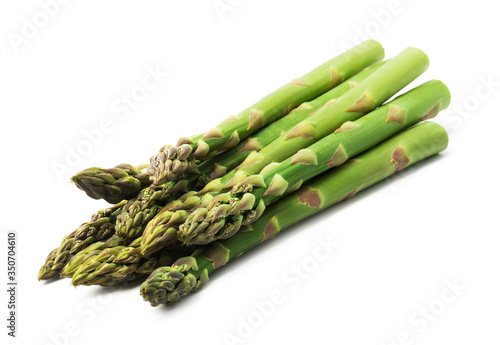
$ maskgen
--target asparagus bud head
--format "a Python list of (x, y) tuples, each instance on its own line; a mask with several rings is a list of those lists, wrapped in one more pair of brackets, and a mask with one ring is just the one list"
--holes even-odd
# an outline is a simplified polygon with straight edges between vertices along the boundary
[[(194, 257), (185, 257), (178, 260), (171, 266), (161, 267), (155, 270), (141, 286), (140, 293), (144, 300), (149, 302), (153, 306), (157, 306), (161, 304), (165, 304), (171, 306), (179, 302), (181, 298), (189, 294), (198, 290), (208, 279), (208, 274), (206, 269), (200, 274), (197, 263)], [(195, 277), (199, 274), (199, 278)]]
[(148, 177), (147, 173), (142, 171), (138, 168), (129, 164), (121, 164), (113, 168), (108, 169), (100, 168), (92, 168), (86, 169), (74, 175), (71, 179), (79, 189), (83, 190), (88, 196), (94, 199), (103, 199), (113, 204), (119, 203), (122, 199), (128, 199), (135, 196), (144, 186), (148, 184)]
[(177, 146), (167, 145), (160, 149), (159, 153), (150, 159), (150, 165), (148, 168), (148, 174), (155, 185), (163, 184), (167, 182), (180, 179), (183, 174), (189, 172), (196, 172), (196, 161), (192, 154), (193, 148), (187, 144), (181, 144)]
[[(261, 199), (257, 200), (253, 194), (249, 193), (239, 194), (235, 195), (231, 193), (224, 193), (214, 197), (211, 202), (206, 208), (200, 207), (191, 212), (184, 223), (179, 228), (179, 240), (187, 245), (204, 245), (219, 239), (229, 238), (239, 231), (242, 225), (247, 225), (252, 223), (260, 217), (265, 209), (264, 203)], [(251, 188), (246, 187), (241, 190), (251, 190)]]

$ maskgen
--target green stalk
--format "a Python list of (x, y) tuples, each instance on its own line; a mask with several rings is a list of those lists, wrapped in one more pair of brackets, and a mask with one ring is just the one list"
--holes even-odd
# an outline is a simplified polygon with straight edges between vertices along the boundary
[(428, 57), (421, 50), (411, 47), (406, 49), (388, 62), (337, 100), (301, 122), (258, 152), (250, 155), (246, 159), (238, 168), (248, 174), (256, 174), (269, 164), (275, 162), (280, 162), (294, 154), (301, 149), (307, 147), (336, 130), (344, 123), (348, 121), (353, 121), (370, 112), (385, 102), (427, 70), (429, 63)]
[(266, 207), (290, 191), (296, 190), (302, 183), (336, 166), (374, 146), (403, 130), (421, 121), (436, 116), (440, 110), (446, 109), (450, 102), (449, 90), (441, 81), (432, 80), (402, 95), (354, 122), (346, 122), (336, 131), (278, 164), (274, 164), (263, 170), (260, 174), (247, 176), (240, 173), (241, 182), (221, 188), (232, 191), (215, 196), (207, 207), (199, 207), (191, 212), (183, 225), (179, 226), (179, 240), (188, 245), (201, 245), (233, 236), (242, 225), (250, 224), (260, 217)]
[(260, 131), (254, 136), (239, 144), (234, 148), (200, 164), (198, 168), (199, 173), (187, 176), (185, 180), (171, 181), (159, 186), (153, 185), (143, 189), (136, 198), (129, 200), (118, 217), (116, 227), (117, 234), (126, 239), (133, 240), (142, 235), (145, 227), (150, 220), (158, 213), (162, 206), (176, 197), (179, 191), (186, 191), (194, 189), (196, 185), (203, 186), (210, 180), (225, 174), (227, 170), (231, 170), (243, 161), (252, 150), (265, 145), (278, 137), (283, 130), (291, 129), (295, 125), (306, 118), (311, 114), (327, 104), (330, 100), (335, 99), (344, 94), (359, 82), (365, 79), (385, 63), (381, 62), (375, 66), (367, 69), (314, 100), (303, 104), (288, 115), (274, 122)]
[[(202, 180), (200, 184), (204, 186), (208, 180), (215, 180), (210, 185), (213, 193), (214, 183), (225, 180), (229, 181), (235, 175), (233, 171), (225, 175), (223, 179), (214, 179), (237, 166), (250, 154), (256, 150), (268, 144), (280, 136), (282, 132), (288, 130), (317, 111), (328, 106), (330, 102), (342, 96), (359, 83), (367, 78), (387, 62), (382, 62), (374, 66), (368, 68), (326, 93), (312, 101), (303, 104), (286, 116), (274, 122), (233, 148), (211, 159), (200, 164), (198, 168), (198, 174), (192, 174), (188, 179), (187, 190), (192, 190), (198, 178)], [(177, 236), (171, 226), (170, 217), (173, 213), (160, 211), (151, 222), (151, 212), (143, 212), (149, 216), (144, 218), (122, 214), (119, 220), (122, 224), (127, 224), (127, 228), (120, 225), (121, 231), (117, 225), (117, 232), (124, 238), (133, 239), (143, 234), (145, 251), (149, 254), (177, 241)], [(142, 208), (138, 206), (141, 198), (134, 200), (136, 205), (129, 207), (137, 213), (142, 212)], [(175, 183), (171, 181), (161, 186), (168, 186), (156, 189), (172, 188)], [(193, 202), (196, 198), (191, 191), (189, 200)], [(177, 210), (185, 209), (186, 205), (182, 204)], [(165, 210), (173, 210), (169, 205)], [(123, 213), (128, 212), (125, 206)], [(157, 187), (153, 186), (149, 187), (149, 190)], [(147, 197), (150, 192), (145, 192)], [(163, 196), (160, 200), (166, 200)], [(130, 227), (129, 224), (137, 224)]]
[(431, 122), (425, 122), (389, 139), (376, 147), (332, 170), (324, 173), (308, 183), (297, 191), (272, 205), (255, 223), (247, 226), (247, 231), (239, 232), (231, 238), (212, 243), (192, 256), (179, 259), (172, 266), (157, 268), (141, 286), (141, 296), (153, 306), (161, 304), (173, 305), (186, 295), (197, 290), (208, 281), (209, 274), (218, 268), (262, 242), (277, 235), (281, 231), (309, 217), (334, 204), (352, 197), (358, 192), (416, 163), (445, 149), (448, 142), (447, 132), (440, 126)]
[(100, 168), (92, 168), (86, 169), (78, 173), (71, 177), (71, 181), (75, 183), (77, 187), (86, 193), (90, 197), (94, 199), (103, 199), (110, 203), (115, 204), (123, 200), (127, 200), (137, 196), (140, 190), (152, 184), (146, 170), (146, 166), (142, 166), (136, 167), (129, 164), (121, 164), (113, 168), (108, 169)]
[(426, 70), (429, 62), (427, 57), (422, 51), (415, 48), (408, 48), (396, 57), (388, 61), (382, 66), (347, 92), (334, 101), (312, 113), (306, 119), (287, 131), (258, 152), (251, 152), (239, 167), (220, 178), (210, 181), (199, 194), (208, 192), (215, 193), (220, 191), (223, 187), (240, 182), (249, 175), (257, 174), (270, 164), (277, 162), (281, 162), (294, 154), (299, 150), (308, 146), (337, 130), (344, 122), (356, 120), (380, 105), (416, 78)]
[(362, 81), (366, 79), (387, 62), (381, 62), (373, 66), (369, 67), (320, 96), (311, 101), (303, 103), (288, 114), (263, 128), (253, 136), (250, 137), (241, 142), (235, 147), (224, 152), (217, 156), (213, 159), (200, 163), (198, 167), (200, 182), (197, 184), (203, 186), (210, 181), (220, 177), (231, 171), (244, 161), (248, 155), (255, 151), (259, 151), (276, 139), (285, 131), (289, 130), (315, 112), (323, 107), (328, 106), (329, 102), (337, 99), (346, 93), (352, 88)]
[[(239, 144), (235, 147), (213, 158), (199, 164), (197, 173), (188, 175), (185, 180), (171, 181), (159, 186), (155, 185), (143, 188), (136, 197), (127, 201), (116, 221), (116, 233), (123, 238), (131, 241), (142, 235), (147, 224), (167, 202), (175, 198), (180, 190), (191, 190), (198, 186), (204, 187), (207, 182), (225, 174), (227, 170), (232, 170), (246, 158), (251, 152), (265, 146), (280, 136), (281, 132), (291, 129), (295, 125), (308, 117), (309, 115), (327, 105), (332, 99), (336, 99), (373, 73), (386, 62), (382, 62), (368, 68), (312, 101), (304, 103), (284, 117), (274, 122)], [(100, 178), (102, 189), (117, 187), (114, 185), (103, 187), (106, 179)], [(99, 168), (86, 169), (88, 175), (90, 171), (103, 171)]]
[[(207, 182), (223, 175), (234, 168), (244, 160), (252, 151), (257, 150), (273, 141), (284, 131), (288, 130), (311, 114), (327, 104), (331, 100), (340, 97), (383, 65), (384, 61), (374, 66), (368, 68), (312, 101), (304, 103), (284, 117), (274, 122), (261, 130), (251, 137), (240, 143), (235, 147), (213, 158), (199, 164), (197, 173), (186, 176), (186, 180), (168, 182), (160, 186), (155, 185), (143, 188), (137, 196), (127, 202), (117, 219), (116, 226), (116, 232), (124, 239), (133, 240), (142, 235), (146, 225), (158, 212), (162, 206), (176, 196), (174, 193), (180, 190), (190, 190), (198, 186), (204, 187)], [(101, 193), (107, 189), (116, 190), (115, 180), (110, 178), (99, 178), (98, 183)], [(97, 173), (91, 177), (91, 181), (102, 174), (103, 168), (91, 168), (79, 174), (80, 178), (90, 175), (92, 171)], [(87, 185), (92, 185), (88, 179), (78, 185), (82, 190)], [(105, 185), (106, 181), (114, 182), (109, 186)], [(95, 192), (89, 191), (94, 196)], [(130, 175), (127, 179), (133, 179)], [(120, 196), (126, 198), (125, 194)]]
[(313, 99), (326, 92), (343, 81), (368, 66), (382, 60), (384, 55), (383, 49), (379, 43), (372, 40), (364, 42), (348, 51), (325, 63), (299, 79), (296, 79), (267, 96), (252, 106), (235, 116), (231, 116), (216, 127), (202, 134), (189, 138), (182, 138), (178, 141), (177, 146), (164, 146), (157, 155), (151, 158), (151, 163), (148, 171), (156, 184), (162, 184), (171, 180), (176, 180), (186, 172), (195, 170), (197, 160), (203, 160), (212, 155), (234, 147), (241, 141), (287, 113), (302, 103)]
[[(166, 212), (161, 212), (149, 222), (143, 234), (142, 253), (149, 254), (171, 243), (175, 235), (175, 229), (179, 229), (179, 220), (183, 223), (188, 219), (186, 213), (190, 210), (207, 208), (212, 202), (214, 195), (220, 193), (221, 189), (231, 187), (243, 181), (250, 174), (256, 174), (273, 162), (280, 162), (294, 154), (299, 150), (310, 145), (336, 130), (346, 121), (353, 121), (380, 105), (416, 78), (428, 68), (428, 58), (421, 50), (414, 48), (407, 48), (397, 56), (389, 61), (338, 99), (310, 115), (307, 119), (301, 122), (258, 152), (252, 152), (238, 169), (208, 183), (203, 190), (197, 193), (189, 193), (184, 196), (185, 201), (177, 205), (165, 207)], [(219, 208), (219, 213), (209, 214), (209, 218), (216, 219), (214, 223), (204, 221), (204, 217), (199, 216), (202, 211), (198, 211), (195, 218), (191, 218), (185, 227), (184, 233), (195, 233), (196, 243), (209, 242), (214, 235), (219, 234), (227, 235), (235, 233), (243, 221), (242, 217), (233, 221), (226, 225), (220, 216), (225, 216), (229, 209), (228, 205), (224, 205), (225, 209)], [(261, 205), (251, 216), (257, 218), (265, 208)], [(241, 205), (236, 205), (234, 209), (252, 207), (251, 203), (246, 202)], [(190, 224), (194, 222), (199, 223), (192, 230)], [(203, 236), (197, 236), (198, 232)]]

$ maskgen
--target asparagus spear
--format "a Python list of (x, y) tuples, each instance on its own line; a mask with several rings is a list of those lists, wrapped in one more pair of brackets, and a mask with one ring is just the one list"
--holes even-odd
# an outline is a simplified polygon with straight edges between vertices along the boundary
[(411, 47), (406, 49), (385, 64), (371, 75), (328, 106), (321, 109), (272, 142), (257, 153), (248, 156), (238, 169), (248, 174), (255, 174), (261, 171), (264, 167), (273, 162), (279, 162), (291, 156), (299, 150), (308, 146), (336, 130), (345, 122), (355, 120), (379, 106), (419, 76), (428, 68), (429, 62), (428, 57), (421, 50)]
[(149, 176), (145, 170), (142, 170), (147, 166), (142, 166), (136, 167), (129, 164), (121, 164), (109, 169), (99, 168), (92, 168), (86, 169), (74, 175), (71, 179), (76, 185), (80, 189), (86, 193), (90, 197), (94, 199), (103, 199), (113, 204), (119, 203), (120, 201), (130, 199), (136, 196), (140, 190), (150, 185), (151, 183)]
[(170, 264), (175, 260), (193, 251), (193, 250), (185, 248), (170, 250), (164, 250), (153, 256), (144, 256), (140, 254), (140, 248), (141, 238), (138, 238), (127, 246), (120, 245), (97, 248), (91, 251), (81, 260), (79, 260), (78, 265), (72, 276), (72, 282), (74, 286), (83, 285), (95, 285), (108, 286), (130, 281), (142, 275), (150, 274), (155, 268)]
[[(224, 153), (214, 159), (208, 160), (199, 165), (197, 174), (193, 174), (188, 178), (186, 189), (190, 189), (197, 184), (202, 186), (210, 180), (216, 178), (240, 164), (250, 152), (266, 145), (278, 137), (283, 130), (288, 130), (314, 112), (327, 104), (332, 99), (338, 98), (355, 85), (363, 80), (384, 64), (381, 63), (363, 71), (352, 78), (312, 101), (301, 105), (290, 114), (269, 125), (250, 138)], [(145, 226), (165, 202), (173, 197), (172, 191), (180, 190), (179, 184), (170, 182), (159, 186), (153, 186), (143, 189), (138, 196), (127, 203), (118, 217), (116, 227), (117, 233), (123, 238), (132, 240), (141, 235)], [(99, 179), (101, 191), (108, 190), (102, 186), (105, 181), (115, 181), (112, 179)], [(81, 189), (92, 183), (88, 182), (80, 184)], [(86, 171), (101, 171), (100, 169), (94, 168)], [(111, 190), (116, 190), (115, 186), (106, 186)], [(80, 173), (80, 176), (89, 174)]]
[[(230, 237), (239, 230), (240, 226), (252, 223), (262, 214), (266, 205), (273, 203), (291, 189), (333, 167), (340, 165), (348, 159), (376, 145), (404, 129), (412, 126), (424, 119), (436, 116), (439, 111), (447, 108), (450, 101), (449, 89), (441, 82), (434, 79), (410, 91), (354, 122), (345, 122), (338, 130), (276, 165), (273, 165), (260, 174), (249, 176), (232, 186), (230, 192), (215, 196), (207, 207), (200, 207), (191, 212), (184, 224), (179, 227), (179, 238), (184, 244), (199, 245)], [(226, 186), (219, 186), (217, 190), (226, 189)], [(199, 193), (210, 192), (210, 190), (203, 190)]]
[(142, 190), (137, 197), (126, 202), (117, 218), (115, 229), (117, 234), (121, 237), (131, 241), (141, 236), (145, 226), (160, 210), (167, 202), (178, 196), (178, 192), (185, 192), (190, 185), (188, 180), (181, 180), (176, 182), (172, 181), (160, 186), (152, 185)]
[(89, 260), (99, 254), (103, 250), (107, 248), (112, 248), (118, 246), (125, 246), (128, 242), (121, 238), (117, 235), (114, 235), (108, 239), (104, 241), (95, 242), (73, 256), (71, 258), (62, 269), (60, 273), (60, 278), (72, 278), (75, 273), (80, 267), (82, 263)]
[(99, 210), (91, 217), (91, 221), (84, 223), (77, 229), (64, 238), (60, 246), (52, 251), (48, 256), (44, 264), (39, 271), (38, 280), (46, 280), (57, 277), (66, 264), (72, 259), (74, 255), (86, 248), (93, 243), (99, 241), (103, 241), (111, 237), (115, 233), (114, 229), (116, 218), (121, 211), (121, 207), (126, 203), (124, 201), (104, 210)]
[[(310, 115), (307, 119), (301, 122), (258, 152), (251, 153), (240, 166), (237, 172), (233, 171), (218, 179), (211, 181), (202, 192), (185, 194), (183, 202), (168, 205), (154, 218), (148, 223), (143, 235), (142, 254), (149, 254), (172, 242), (180, 219), (183, 223), (187, 218), (187, 211), (194, 208), (206, 208), (212, 201), (213, 195), (203, 192), (208, 191), (219, 193), (221, 186), (231, 187), (245, 179), (250, 174), (257, 174), (269, 164), (275, 162), (280, 162), (292, 155), (338, 129), (344, 122), (355, 120), (374, 109), (416, 78), (428, 68), (428, 58), (422, 51), (415, 48), (408, 48), (397, 56), (389, 61), (338, 99)], [(236, 231), (243, 219), (241, 218), (225, 226), (223, 221), (213, 224), (208, 230), (218, 232), (224, 226), (222, 233), (230, 234)], [(265, 207), (261, 203), (252, 216), (256, 219)], [(246, 207), (251, 204), (246, 202), (239, 206)], [(222, 214), (214, 214), (214, 219), (218, 219)], [(197, 227), (197, 233), (204, 229)], [(206, 221), (201, 226), (209, 226)], [(220, 207), (219, 212), (225, 212)]]
[(168, 181), (178, 179), (178, 177), (186, 172), (195, 170), (197, 159), (205, 159), (209, 156), (234, 147), (242, 140), (284, 115), (303, 102), (311, 100), (324, 93), (352, 75), (366, 67), (383, 59), (383, 49), (378, 42), (370, 40), (364, 42), (348, 51), (325, 63), (301, 78), (295, 80), (274, 92), (236, 116), (232, 116), (213, 129), (191, 138), (181, 138), (175, 147), (168, 145), (162, 148), (156, 156), (152, 157), (149, 172), (155, 184), (162, 184)]
[[(136, 240), (128, 246), (119, 245), (105, 248), (97, 248), (90, 253), (79, 263), (72, 277), (72, 282), (74, 286), (81, 285), (101, 285), (106, 286), (118, 283), (128, 276), (134, 273), (144, 265), (140, 261), (140, 257), (134, 254), (133, 250), (141, 244)], [(122, 256), (118, 259), (117, 257), (121, 251), (130, 248), (126, 257)], [(154, 266), (156, 259), (147, 260), (147, 267)], [(170, 261), (170, 258), (167, 256), (165, 261)]]
[(262, 217), (251, 225), (247, 225), (247, 231), (241, 232), (230, 238), (212, 243), (191, 256), (177, 260), (172, 266), (157, 268), (141, 286), (140, 292), (144, 300), (155, 306), (160, 304), (173, 305), (186, 295), (197, 290), (207, 282), (209, 274), (258, 244), (273, 237), (286, 228), (336, 203), (347, 199), (364, 189), (403, 169), (445, 149), (448, 142), (447, 134), (441, 126), (431, 122), (425, 122), (395, 136), (363, 154), (330, 171), (324, 173), (308, 183), (296, 192), (282, 199), (268, 208)]
[(160, 210), (163, 205), (175, 197), (173, 193), (183, 190), (192, 190), (196, 185), (203, 186), (209, 181), (216, 178), (240, 164), (252, 151), (264, 146), (280, 136), (281, 132), (290, 129), (316, 111), (327, 105), (332, 99), (336, 99), (373, 73), (385, 63), (383, 62), (366, 69), (333, 89), (310, 102), (304, 103), (288, 115), (274, 122), (233, 148), (199, 165), (197, 174), (193, 174), (186, 179), (178, 182), (171, 181), (159, 186), (154, 185), (141, 191), (138, 197), (129, 201), (122, 209), (122, 213), (118, 216), (116, 228), (117, 233), (124, 238), (132, 240), (142, 235), (145, 226)]
[[(241, 142), (236, 146), (211, 159), (201, 162), (197, 167), (197, 172), (186, 177), (190, 187), (203, 186), (208, 182), (223, 175), (237, 166), (253, 151), (257, 151), (279, 137), (282, 131), (288, 130), (333, 99), (340, 97), (355, 85), (363, 80), (383, 65), (384, 61), (374, 66), (368, 68), (312, 101), (304, 103), (292, 111), (286, 116), (270, 124), (252, 136)], [(117, 200), (130, 199), (140, 193), (138, 187), (144, 191), (150, 184), (148, 175), (144, 177), (145, 173), (137, 170), (143, 166), (136, 168), (128, 164), (122, 164), (112, 169), (90, 168), (79, 173), (72, 177), (72, 181), (76, 183), (79, 188), (95, 199), (103, 198), (109, 202)], [(153, 192), (138, 198), (144, 198), (155, 199), (161, 189), (162, 198), (155, 200), (163, 200), (169, 196), (167, 191), (175, 185), (166, 183), (155, 187)], [(134, 211), (139, 209), (135, 206)]]
[(225, 175), (244, 161), (247, 156), (252, 153), (260, 150), (276, 139), (285, 131), (289, 130), (315, 112), (323, 107), (328, 106), (330, 102), (337, 99), (346, 93), (353, 87), (368, 77), (385, 64), (385, 62), (380, 62), (373, 66), (369, 67), (320, 96), (311, 101), (303, 103), (298, 107), (293, 110), (287, 115), (268, 125), (252, 136), (239, 143), (237, 146), (218, 155), (216, 160), (210, 160), (201, 162), (198, 167), (200, 182), (197, 184), (203, 186), (210, 181)]
[(39, 271), (38, 278), (38, 280), (47, 280), (57, 276), (58, 275), (58, 271), (56, 270), (52, 271), (56, 257), (59, 248), (55, 248), (48, 255), (44, 264)]

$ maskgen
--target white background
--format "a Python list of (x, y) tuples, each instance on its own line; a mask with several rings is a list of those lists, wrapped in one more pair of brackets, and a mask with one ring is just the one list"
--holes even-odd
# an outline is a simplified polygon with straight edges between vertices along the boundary
[[(232, 8), (219, 16), (211, 0), (171, 1), (68, 1), (31, 36), (15, 46), (11, 41), (41, 9), (38, 1), (3, 1), (0, 7), (0, 81), (2, 214), (1, 285), (6, 281), (5, 231), (14, 230), (19, 234), (18, 339), (6, 338), (7, 296), (4, 292), (0, 300), (1, 338), (9, 344), (100, 344), (106, 338), (122, 344), (181, 343), (224, 344), (224, 336), (232, 334), (246, 344), (296, 343), (349, 344), (408, 344), (442, 344), (499, 343), (500, 301), (498, 210), (498, 145), (500, 78), (499, 20), (491, 1), (382, 0), (362, 1), (222, 0)], [(227, 116), (238, 112), (278, 87), (303, 74), (361, 40), (362, 35), (381, 41), (389, 58), (410, 45), (423, 49), (430, 56), (430, 69), (412, 85), (439, 78), (448, 85), (453, 95), (451, 110), (435, 119), (450, 132), (450, 146), (444, 153), (289, 230), (217, 272), (203, 290), (185, 299), (173, 309), (151, 307), (140, 298), (137, 285), (111, 292), (99, 287), (72, 287), (68, 279), (45, 284), (36, 280), (38, 269), (60, 240), (107, 203), (90, 199), (67, 181), (72, 173), (91, 166), (111, 166), (124, 162), (142, 164), (164, 144), (175, 143), (177, 138), (203, 132)], [(115, 101), (141, 83), (149, 68), (170, 72), (126, 117), (112, 110)], [(330, 238), (340, 247), (301, 282), (297, 290), (283, 278), (292, 267), (310, 259), (319, 241)], [(82, 131), (94, 131), (105, 117), (111, 120), (112, 130), (80, 160), (59, 177), (53, 170), (54, 163), (65, 164), (68, 152), (86, 139)], [(248, 337), (238, 334), (238, 325), (256, 312), (254, 302), (268, 299), (275, 288), (283, 292), (285, 299)], [(455, 281), (465, 288), (449, 303), (440, 302), (442, 290)], [(440, 314), (426, 319), (419, 312), (428, 307)], [(489, 78), (490, 90), (483, 85)]]

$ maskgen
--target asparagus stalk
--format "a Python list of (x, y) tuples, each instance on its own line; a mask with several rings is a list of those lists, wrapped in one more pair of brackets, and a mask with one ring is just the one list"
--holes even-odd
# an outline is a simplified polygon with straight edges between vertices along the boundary
[[(220, 193), (220, 187), (231, 187), (245, 179), (250, 174), (257, 174), (269, 164), (275, 162), (280, 162), (292, 155), (338, 129), (345, 122), (355, 120), (374, 109), (416, 78), (428, 68), (428, 58), (422, 51), (415, 48), (408, 48), (397, 56), (387, 62), (372, 74), (348, 91), (342, 96), (312, 114), (305, 120), (301, 122), (258, 152), (252, 152), (240, 166), (237, 172), (233, 171), (220, 178), (209, 182), (204, 190), (198, 193), (188, 193), (180, 204), (169, 205), (148, 223), (143, 235), (142, 252), (148, 254), (160, 249), (171, 242), (179, 225), (179, 221), (186, 222), (188, 210), (198, 208), (205, 208), (212, 202), (213, 194), (204, 192)], [(226, 226), (222, 220), (211, 225), (209, 231), (215, 233), (222, 229), (221, 234), (233, 234), (244, 220), (240, 218)], [(261, 204), (251, 216), (256, 219), (265, 207)], [(224, 215), (224, 208), (219, 208), (220, 213), (212, 215), (214, 220)], [(195, 228), (199, 232), (210, 223), (202, 222), (201, 226)], [(245, 202), (242, 207), (247, 207), (251, 203)], [(198, 217), (189, 221), (200, 219)]]
[[(252, 150), (256, 150), (266, 145), (278, 137), (282, 131), (290, 129), (311, 114), (327, 104), (331, 100), (340, 97), (355, 85), (365, 79), (384, 64), (383, 62), (361, 72), (333, 89), (310, 102), (304, 103), (288, 115), (276, 121), (258, 132), (255, 136), (248, 138), (233, 148), (212, 159), (205, 161), (199, 165), (197, 174), (193, 174), (186, 180), (182, 180), (178, 183), (168, 182), (159, 186), (151, 186), (142, 190), (136, 198), (129, 200), (118, 217), (116, 225), (116, 232), (124, 239), (133, 240), (142, 234), (145, 226), (157, 213), (166, 202), (174, 197), (173, 193), (183, 189), (187, 190), (192, 189), (195, 185), (202, 186), (207, 182), (222, 175), (227, 171), (232, 169), (242, 162)], [(95, 168), (87, 170), (101, 170)], [(101, 178), (100, 182), (105, 181)]]
[[(251, 224), (263, 213), (265, 206), (274, 202), (290, 190), (295, 190), (299, 185), (331, 168), (336, 166), (374, 146), (406, 128), (410, 127), (423, 120), (436, 116), (440, 110), (446, 109), (450, 102), (449, 90), (441, 81), (432, 80), (402, 95), (367, 115), (353, 122), (346, 122), (336, 131), (278, 164), (264, 168), (264, 172), (246, 177), (240, 182), (230, 186), (219, 186), (216, 190), (231, 188), (231, 192), (216, 195), (207, 207), (200, 207), (191, 212), (184, 224), (179, 227), (179, 239), (184, 243), (190, 245), (199, 245), (230, 237), (238, 231), (241, 225)], [(210, 192), (210, 190), (203, 190), (199, 193)]]
[(110, 203), (115, 204), (123, 200), (127, 200), (136, 196), (140, 190), (150, 185), (151, 183), (149, 176), (144, 169), (147, 165), (136, 167), (129, 164), (121, 164), (109, 169), (99, 168), (90, 168), (82, 171), (74, 175), (71, 179), (76, 185), (80, 189), (86, 193), (90, 197), (94, 199), (103, 199)]
[(216, 178), (240, 164), (250, 152), (266, 145), (279, 137), (282, 131), (290, 129), (316, 111), (327, 105), (330, 100), (340, 97), (353, 87), (373, 73), (385, 63), (382, 62), (374, 66), (366, 69), (333, 89), (310, 102), (304, 103), (288, 115), (276, 121), (264, 128), (255, 135), (247, 139), (233, 148), (199, 165), (197, 174), (193, 174), (186, 179), (177, 182), (171, 181), (159, 186), (154, 185), (142, 190), (138, 197), (131, 200), (124, 206), (117, 220), (116, 231), (121, 237), (131, 240), (141, 236), (147, 223), (157, 214), (165, 203), (175, 197), (174, 193), (182, 190), (186, 191), (193, 189), (196, 185), (203, 186), (210, 180)]
[(126, 203), (122, 202), (106, 209), (97, 211), (91, 218), (91, 221), (84, 223), (77, 229), (64, 238), (60, 246), (52, 251), (48, 256), (44, 264), (39, 271), (38, 280), (47, 280), (58, 276), (67, 263), (73, 258), (73, 256), (86, 248), (93, 243), (106, 240), (115, 234), (114, 230), (116, 218), (121, 211), (121, 207)]
[(264, 167), (273, 162), (280, 162), (294, 154), (299, 150), (308, 146), (336, 130), (344, 123), (348, 121), (353, 121), (375, 109), (423, 73), (428, 68), (429, 62), (428, 57), (421, 50), (410, 47), (403, 51), (334, 102), (316, 112), (305, 120), (301, 122), (258, 152), (248, 156), (238, 169), (248, 174), (255, 174), (261, 171)]
[(151, 163), (148, 171), (156, 185), (177, 179), (186, 172), (195, 171), (197, 159), (205, 159), (211, 155), (218, 153), (236, 146), (239, 142), (287, 113), (302, 103), (315, 98), (324, 93), (359, 71), (383, 59), (384, 51), (378, 42), (370, 40), (364, 42), (348, 51), (325, 63), (301, 78), (295, 80), (272, 93), (236, 116), (231, 116), (216, 127), (203, 134), (197, 135), (191, 138), (181, 138), (175, 147), (168, 145), (162, 148), (158, 154), (151, 158)]
[(311, 101), (303, 103), (298, 107), (293, 110), (287, 115), (268, 125), (252, 136), (239, 143), (237, 146), (224, 152), (217, 156), (215, 160), (202, 161), (198, 166), (199, 176), (200, 174), (198, 185), (204, 187), (208, 182), (225, 175), (244, 161), (249, 154), (260, 150), (276, 139), (285, 131), (289, 130), (315, 112), (326, 106), (346, 93), (353, 87), (368, 77), (385, 64), (385, 62), (380, 62), (373, 66), (369, 67), (322, 95)]
[(241, 232), (230, 238), (212, 243), (192, 256), (177, 260), (173, 265), (156, 269), (141, 286), (140, 292), (144, 300), (155, 306), (161, 304), (172, 305), (191, 292), (196, 291), (208, 281), (209, 274), (258, 244), (275, 236), (281, 231), (316, 213), (334, 204), (347, 199), (364, 189), (403, 169), (445, 149), (448, 142), (447, 134), (441, 126), (431, 122), (425, 122), (395, 136), (363, 154), (330, 171), (324, 173), (308, 183), (292, 194), (272, 205), (259, 220), (247, 227), (247, 231)]

